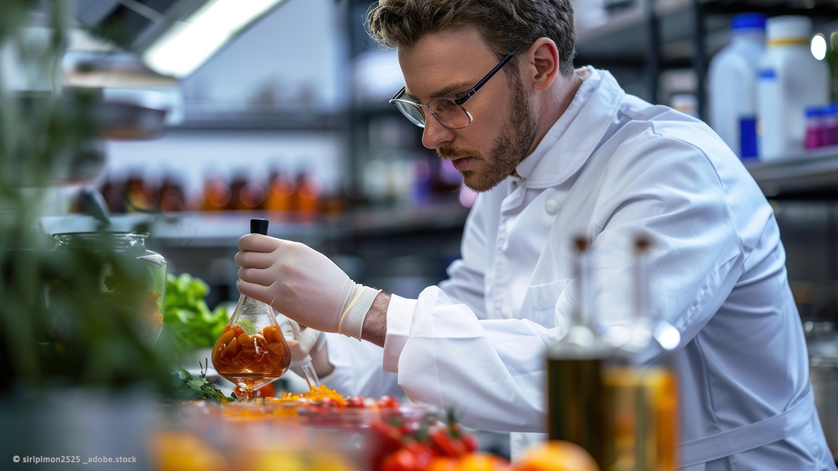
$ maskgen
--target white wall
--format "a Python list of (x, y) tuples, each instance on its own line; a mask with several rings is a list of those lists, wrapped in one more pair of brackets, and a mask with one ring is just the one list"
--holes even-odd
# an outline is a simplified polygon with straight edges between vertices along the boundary
[(333, 110), (341, 106), (346, 100), (349, 87), (347, 73), (349, 53), (340, 6), (333, 0), (291, 0), (281, 6), (240, 35), (224, 49), (220, 51), (181, 84), (187, 104), (238, 109), (252, 103), (262, 104), (259, 94), (268, 89), (279, 98), (280, 105), (296, 104), (302, 94), (310, 94), (316, 108)]

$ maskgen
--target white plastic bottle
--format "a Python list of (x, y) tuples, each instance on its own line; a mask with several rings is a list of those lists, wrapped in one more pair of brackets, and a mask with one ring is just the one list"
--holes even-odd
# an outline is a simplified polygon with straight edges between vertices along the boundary
[(782, 16), (768, 19), (766, 28), (767, 36), (767, 48), (761, 59), (758, 75), (758, 141), (759, 157), (761, 161), (772, 161), (803, 156), (805, 137), (805, 109), (809, 107), (822, 106), (828, 103), (828, 84), (829, 74), (827, 64), (814, 58), (810, 51), (810, 45), (812, 24), (809, 18), (801, 16)]
[(759, 13), (742, 13), (734, 16), (731, 22), (731, 42), (716, 54), (710, 62), (709, 71), (709, 92), (710, 124), (717, 133), (740, 158), (753, 158), (757, 156), (756, 135), (757, 103), (757, 73), (760, 59), (765, 49), (765, 31), (766, 15)]

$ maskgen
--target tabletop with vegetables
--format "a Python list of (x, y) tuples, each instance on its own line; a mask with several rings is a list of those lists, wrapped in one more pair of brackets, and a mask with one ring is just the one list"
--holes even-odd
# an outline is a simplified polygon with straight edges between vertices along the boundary
[[(247, 396), (213, 372), (209, 360), (199, 360), (199, 365), (182, 365), (173, 374), (174, 401), (168, 405), (172, 420), (156, 434), (151, 444), (156, 470), (257, 469), (359, 471), (587, 471), (599, 469), (584, 449), (568, 442), (548, 441), (531, 446), (514, 461), (482, 447), (477, 432), (461, 425), (454, 409), (445, 410), (392, 397), (345, 396), (323, 385), (295, 393), (276, 387), (277, 382), (264, 386)], [(211, 288), (203, 281), (188, 274), (169, 276), (165, 301), (164, 330), (178, 353), (183, 354), (211, 347), (225, 330), (231, 313), (222, 305), (210, 310), (205, 300)]]

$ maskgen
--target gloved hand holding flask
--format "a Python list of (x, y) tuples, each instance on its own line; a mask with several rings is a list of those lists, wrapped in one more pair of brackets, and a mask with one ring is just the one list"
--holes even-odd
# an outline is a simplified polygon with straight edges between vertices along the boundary
[(242, 294), (267, 303), (286, 316), (305, 326), (324, 332), (336, 332), (361, 340), (365, 317), (380, 290), (357, 284), (326, 256), (301, 243), (279, 239), (259, 234), (247, 234), (240, 239), (235, 260), (239, 269), (237, 287)]

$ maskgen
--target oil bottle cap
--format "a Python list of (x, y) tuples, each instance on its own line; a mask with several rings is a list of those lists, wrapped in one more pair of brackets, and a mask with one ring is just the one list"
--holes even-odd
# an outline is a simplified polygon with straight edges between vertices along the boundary
[(250, 233), (257, 234), (267, 235), (268, 231), (269, 221), (268, 219), (258, 218), (252, 218), (250, 222), (251, 229)]

